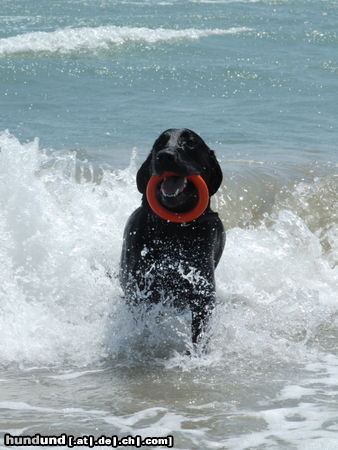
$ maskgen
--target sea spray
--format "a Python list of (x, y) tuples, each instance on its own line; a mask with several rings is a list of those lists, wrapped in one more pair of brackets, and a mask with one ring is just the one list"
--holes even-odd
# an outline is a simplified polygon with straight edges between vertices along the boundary
[[(125, 221), (141, 200), (134, 181), (136, 170), (135, 159), (125, 170), (100, 169), (100, 176), (95, 178), (89, 164), (77, 160), (75, 152), (61, 155), (40, 150), (38, 140), (23, 145), (6, 131), (0, 134), (0, 199), (2, 211), (0, 226), (2, 243), (0, 256), (1, 272), (1, 324), (0, 355), (2, 363), (15, 362), (30, 364), (62, 364), (91, 365), (112, 357), (124, 364), (143, 363), (150, 358), (166, 360), (190, 347), (190, 316), (160, 305), (152, 309), (147, 308), (131, 311), (125, 304), (118, 281), (119, 260)], [(319, 180), (297, 183), (282, 201), (276, 194), (255, 226), (233, 227), (227, 230), (227, 245), (216, 274), (218, 304), (213, 318), (209, 342), (210, 356), (204, 362), (235, 365), (255, 362), (260, 367), (273, 362), (306, 359), (321, 347), (320, 332), (322, 325), (335, 328), (337, 268), (333, 261), (338, 247), (334, 228), (334, 210), (328, 211), (325, 223), (313, 221), (318, 207), (328, 208), (332, 201), (333, 184), (338, 179), (330, 175)], [(237, 207), (226, 199), (217, 198), (221, 217)], [(329, 237), (323, 238), (322, 227), (330, 231), (330, 248), (326, 248)], [(319, 193), (322, 201), (312, 200)]]

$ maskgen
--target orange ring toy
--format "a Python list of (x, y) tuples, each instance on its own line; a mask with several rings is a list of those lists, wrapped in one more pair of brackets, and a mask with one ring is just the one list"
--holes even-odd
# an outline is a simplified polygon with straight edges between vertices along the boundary
[(182, 223), (189, 222), (198, 218), (204, 212), (208, 205), (209, 201), (209, 193), (208, 188), (203, 178), (199, 175), (190, 175), (185, 178), (194, 184), (199, 194), (198, 204), (190, 211), (183, 213), (178, 213), (170, 211), (161, 205), (156, 194), (157, 185), (166, 177), (171, 176), (177, 176), (177, 173), (166, 172), (159, 176), (153, 175), (148, 182), (146, 190), (146, 196), (149, 204), (154, 213), (163, 219), (166, 220), (177, 223)]

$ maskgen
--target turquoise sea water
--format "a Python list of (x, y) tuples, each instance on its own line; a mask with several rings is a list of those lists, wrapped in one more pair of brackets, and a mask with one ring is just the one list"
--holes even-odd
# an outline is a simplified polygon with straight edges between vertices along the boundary
[[(129, 0), (0, 0), (0, 435), (68, 434), (174, 436), (175, 449), (337, 449), (338, 445), (338, 224), (337, 123), (338, 103), (338, 0)], [(122, 297), (117, 277), (124, 225), (142, 199), (135, 186), (135, 173), (161, 131), (171, 127), (188, 127), (199, 133), (218, 155), (224, 174), (223, 186), (212, 201), (227, 230), (226, 248), (216, 271), (217, 305), (212, 320), (207, 354), (192, 351), (189, 316), (161, 307), (135, 322)]]
[[(337, 1), (333, 0), (317, 1), (266, 0), (260, 1), (124, 1), (114, 0), (48, 1), (2, 0), (0, 22), (0, 56), (1, 102), (0, 129), (8, 129), (22, 140), (40, 137), (42, 146), (59, 149), (81, 149), (94, 160), (99, 159), (122, 167), (126, 165), (132, 147), (136, 146), (146, 153), (159, 133), (168, 127), (187, 127), (197, 131), (222, 155), (245, 154), (254, 159), (292, 161), (337, 160), (337, 134), (336, 130), (338, 79)], [(224, 30), (224, 34), (213, 35), (214, 30)]]

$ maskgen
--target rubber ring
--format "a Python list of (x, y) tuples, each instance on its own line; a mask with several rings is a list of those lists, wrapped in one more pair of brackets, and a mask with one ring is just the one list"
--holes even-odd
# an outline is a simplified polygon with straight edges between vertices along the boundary
[(209, 193), (208, 188), (203, 178), (199, 175), (190, 175), (185, 177), (195, 185), (199, 195), (198, 204), (191, 210), (184, 213), (178, 213), (170, 211), (160, 204), (156, 194), (158, 184), (165, 178), (169, 176), (179, 176), (175, 173), (170, 172), (166, 172), (159, 176), (153, 175), (147, 184), (146, 193), (147, 200), (153, 212), (163, 219), (166, 220), (177, 223), (182, 223), (189, 222), (196, 219), (203, 214), (209, 203)]

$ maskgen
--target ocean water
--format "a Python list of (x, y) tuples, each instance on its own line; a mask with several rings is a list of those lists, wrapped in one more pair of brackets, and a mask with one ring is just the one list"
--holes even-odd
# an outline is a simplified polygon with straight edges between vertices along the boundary
[[(338, 162), (336, 120), (338, 113), (338, 2), (334, 0), (55, 0), (1, 0), (0, 30), (0, 440), (6, 432), (17, 435), (108, 435), (174, 436), (174, 449), (336, 449), (338, 445), (338, 223)], [(208, 351), (204, 354), (191, 350), (189, 317), (161, 306), (136, 320), (124, 303), (117, 277), (124, 224), (141, 201), (135, 185), (135, 174), (160, 132), (171, 127), (188, 127), (199, 133), (216, 152), (224, 173), (224, 183), (212, 202), (227, 229), (227, 243), (216, 274), (218, 302), (210, 330)]]

